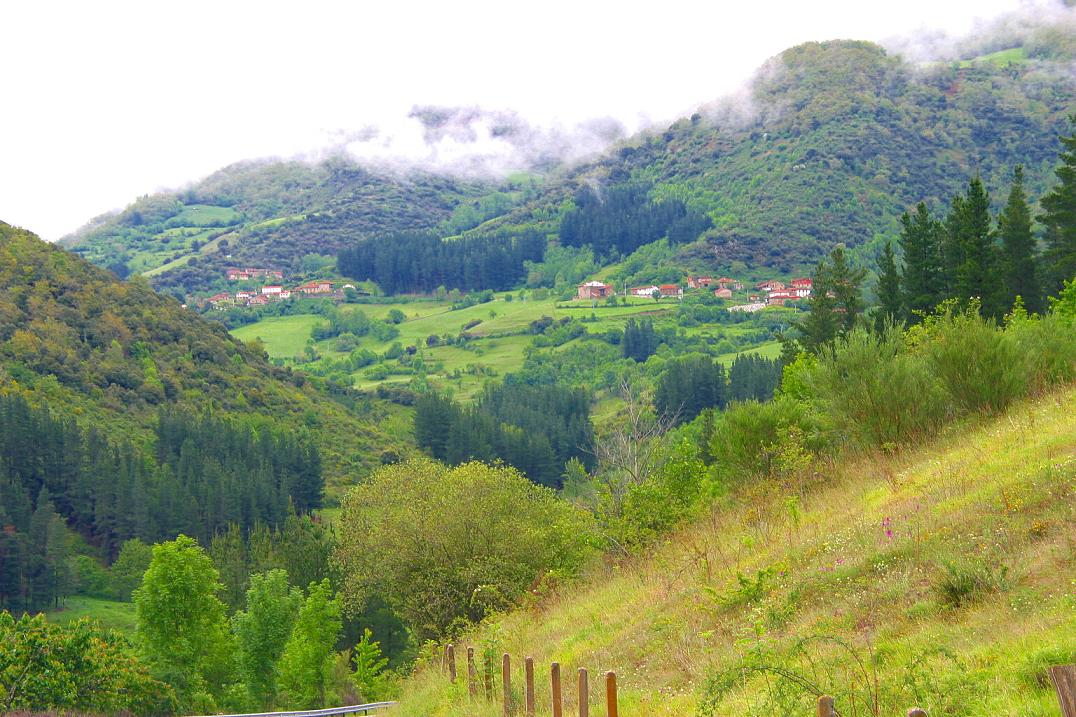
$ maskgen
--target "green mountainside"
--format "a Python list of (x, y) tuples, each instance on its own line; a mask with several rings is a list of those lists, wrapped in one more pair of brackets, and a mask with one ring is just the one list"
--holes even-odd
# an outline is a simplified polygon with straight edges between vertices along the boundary
[(272, 267), (293, 274), (301, 268), (301, 257), (310, 254), (333, 254), (350, 241), (389, 231), (424, 229), (464, 221), (475, 211), (478, 198), (498, 195), (493, 184), (419, 172), (399, 173), (363, 168), (344, 158), (331, 158), (315, 164), (273, 161), (247, 162), (227, 167), (185, 190), (142, 197), (118, 214), (100, 217), (61, 242), (94, 263), (111, 269), (119, 275), (142, 273), (150, 277), (158, 288), (179, 287), (187, 291), (206, 290), (230, 266)]
[(772, 267), (786, 274), (802, 269), (838, 243), (853, 247), (897, 234), (899, 213), (920, 200), (937, 207), (971, 175), (979, 173), (997, 202), (1015, 164), (1023, 162), (1034, 194), (1049, 180), (1057, 138), (1076, 102), (1076, 82), (1066, 65), (1038, 59), (1000, 65), (989, 60), (917, 67), (869, 42), (835, 41), (800, 45), (781, 54), (762, 68), (747, 95), (712, 105), (656, 134), (642, 134), (599, 160), (574, 170), (565, 182), (552, 185), (541, 199), (477, 229), (476, 233), (537, 224), (553, 231), (558, 227), (555, 208), (590, 190), (634, 182), (648, 183), (655, 198), (676, 197), (710, 216), (714, 226), (679, 253), (679, 263), (708, 270)]
[(373, 463), (386, 445), (399, 446), (407, 438), (390, 434), (398, 408), (372, 399), (333, 398), (316, 388), (306, 376), (271, 366), (260, 346), (244, 344), (229, 336), (220, 323), (205, 321), (170, 297), (155, 293), (143, 279), (124, 282), (23, 230), (0, 223), (0, 393), (25, 397), (31, 403), (103, 432), (109, 438), (149, 446), (158, 413), (163, 409), (242, 417), (271, 428), (310, 435), (319, 449), (328, 485), (350, 482)]
[(786, 274), (804, 270), (834, 245), (865, 246), (872, 257), (882, 238), (896, 236), (899, 213), (920, 200), (936, 206), (978, 172), (997, 200), (1015, 164), (1024, 163), (1030, 191), (1037, 196), (1049, 181), (1056, 139), (1074, 105), (1076, 82), (1067, 67), (1074, 51), (1064, 35), (1043, 30), (1021, 45), (996, 49), (958, 62), (915, 65), (871, 43), (846, 40), (800, 44), (767, 62), (743, 94), (715, 102), (661, 131), (646, 131), (622, 142), (588, 164), (553, 169), (541, 186), (531, 178), (494, 184), (421, 173), (399, 175), (371, 170), (339, 157), (312, 166), (298, 162), (247, 163), (227, 168), (186, 190), (142, 198), (117, 215), (98, 220), (65, 240), (92, 262), (118, 270), (148, 273), (157, 287), (174, 287), (189, 292), (223, 288), (220, 271), (228, 265), (266, 265), (296, 271), (304, 254), (332, 254), (359, 239), (399, 231), (430, 229), (442, 236), (502, 237), (534, 230), (556, 237), (565, 214), (587, 194), (621, 186), (644, 186), (654, 201), (680, 200), (693, 212), (709, 217), (671, 262), (679, 267), (710, 271), (769, 268)]

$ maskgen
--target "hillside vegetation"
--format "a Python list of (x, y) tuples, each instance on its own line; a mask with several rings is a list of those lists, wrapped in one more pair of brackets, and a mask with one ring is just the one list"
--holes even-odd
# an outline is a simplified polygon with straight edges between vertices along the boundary
[(163, 408), (194, 413), (213, 412), (222, 417), (242, 417), (270, 429), (308, 434), (320, 450), (325, 475), (331, 484), (350, 483), (361, 470), (375, 464), (381, 448), (407, 439), (386, 434), (384, 427), (396, 410), (389, 404), (367, 399), (353, 409), (317, 390), (307, 377), (271, 366), (260, 346), (244, 344), (230, 337), (219, 323), (204, 320), (169, 297), (155, 293), (143, 280), (124, 282), (27, 232), (0, 223), (0, 391), (102, 432), (109, 439), (151, 446), (156, 417)]
[[(621, 714), (635, 715), (810, 713), (817, 693), (834, 694), (842, 714), (897, 714), (916, 704), (935, 714), (1056, 715), (1056, 703), (1044, 677), (1043, 666), (1076, 661), (1076, 391), (1071, 386), (1036, 400), (1017, 404), (996, 419), (954, 425), (926, 447), (888, 454), (870, 455), (819, 468), (797, 485), (781, 479), (740, 486), (700, 521), (642, 556), (598, 570), (519, 610), (494, 617), (456, 643), (492, 653), (511, 652), (517, 671), (525, 654), (536, 657), (541, 713), (548, 713), (548, 663), (561, 662), (569, 704), (574, 704), (574, 669), (585, 665), (592, 673), (592, 710), (603, 703), (598, 671), (616, 670), (621, 684)], [(500, 714), (500, 705), (469, 701), (464, 684), (450, 685), (438, 669), (427, 667), (405, 685), (399, 715)]]
[(427, 229), (438, 225), (471, 227), (466, 218), (479, 207), (477, 198), (496, 193), (494, 185), (417, 172), (400, 174), (361, 167), (346, 158), (333, 158), (314, 164), (275, 161), (247, 162), (227, 167), (185, 190), (142, 197), (118, 214), (102, 216), (61, 241), (90, 261), (120, 273), (144, 273), (152, 277), (156, 286), (184, 291), (205, 290), (230, 266), (269, 266), (293, 274), (301, 271), (304, 255), (331, 255), (354, 239), (390, 231)]
[[(920, 200), (935, 208), (959, 188), (962, 178), (978, 173), (995, 197), (1017, 163), (1025, 165), (1030, 193), (1040, 195), (1049, 181), (1054, 142), (1076, 97), (1076, 85), (1069, 67), (1074, 51), (1063, 26), (1047, 27), (959, 62), (915, 65), (873, 43), (853, 41), (812, 42), (793, 47), (767, 62), (742, 94), (713, 102), (660, 131), (645, 131), (622, 142), (586, 164), (553, 168), (540, 183), (534, 176), (515, 176), (501, 182), (476, 182), (423, 173), (391, 174), (336, 157), (315, 165), (292, 162), (247, 163), (227, 168), (186, 190), (141, 198), (118, 215), (100, 218), (65, 240), (95, 264), (152, 275), (155, 285), (189, 293), (224, 288), (220, 275), (227, 265), (268, 265), (298, 273), (306, 254), (332, 254), (366, 238), (395, 244), (398, 232), (430, 230), (439, 238), (480, 237), (504, 241), (527, 236), (552, 237), (555, 245), (592, 245), (599, 263), (611, 261), (610, 247), (621, 255), (667, 235), (676, 255), (662, 262), (693, 271), (749, 271), (762, 267), (785, 274), (802, 271), (838, 243), (859, 247), (872, 259), (883, 238), (896, 237), (900, 212)], [(400, 269), (414, 258), (404, 254), (393, 266), (347, 267), (352, 279), (376, 278), (408, 290), (432, 290), (440, 280), (425, 274), (401, 278)], [(522, 267), (497, 261), (483, 272), (515, 281)], [(450, 270), (446, 288), (471, 288), (476, 275)], [(633, 218), (625, 227), (601, 215), (602, 205), (615, 203), (615, 219)]]
[(656, 199), (677, 198), (713, 221), (700, 240), (681, 250), (678, 262), (689, 267), (739, 270), (763, 265), (788, 273), (804, 268), (839, 242), (851, 247), (869, 244), (871, 256), (880, 237), (897, 235), (896, 217), (907, 207), (921, 200), (936, 208), (961, 185), (958, 178), (979, 173), (991, 191), (1001, 190), (1014, 164), (1024, 163), (1035, 194), (1042, 192), (1055, 156), (1050, 148), (1073, 105), (1075, 83), (1064, 63), (1045, 59), (1003, 65), (989, 61), (917, 67), (871, 43), (850, 41), (810, 42), (785, 51), (764, 66), (744, 96), (716, 102), (656, 133), (642, 133), (601, 159), (572, 171), (564, 182), (548, 184), (543, 198), (474, 230), (479, 233), (538, 226), (559, 230), (557, 206), (582, 204), (596, 190), (600, 198), (612, 188), (644, 183)]

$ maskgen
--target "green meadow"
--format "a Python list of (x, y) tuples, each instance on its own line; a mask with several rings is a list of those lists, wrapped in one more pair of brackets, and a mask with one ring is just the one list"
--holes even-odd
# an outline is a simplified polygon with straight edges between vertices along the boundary
[[(615, 304), (594, 300), (520, 299), (518, 294), (500, 294), (492, 301), (454, 310), (450, 300), (399, 298), (395, 301), (340, 305), (341, 312), (362, 311), (374, 320), (386, 320), (396, 310), (405, 316), (396, 326), (400, 335), (385, 341), (369, 335), (358, 338), (357, 349), (383, 354), (396, 344), (405, 347), (413, 346), (424, 367), (426, 379), (441, 388), (449, 388), (461, 399), (473, 398), (486, 381), (520, 369), (534, 337), (530, 332), (530, 324), (545, 317), (558, 321), (567, 318), (583, 321), (589, 334), (602, 334), (610, 330), (622, 330), (628, 319), (650, 318), (657, 324), (675, 321), (679, 301), (635, 297), (619, 298)], [(234, 329), (231, 334), (243, 341), (260, 340), (271, 358), (301, 363), (306, 348), (311, 345), (317, 350), (318, 361), (343, 359), (350, 353), (336, 350), (336, 338), (311, 342), (311, 329), (327, 320), (313, 313), (269, 318)], [(414, 377), (410, 371), (393, 373), (394, 362), (383, 362), (372, 367), (365, 367), (351, 374), (356, 388), (372, 389), (382, 384), (409, 385)], [(691, 336), (737, 338), (757, 330), (757, 325), (749, 324), (703, 324), (680, 330)], [(719, 360), (729, 365), (738, 353), (756, 352), (770, 358), (780, 355), (780, 345), (774, 340), (755, 346), (749, 346), (719, 355)], [(445, 336), (455, 337), (466, 331), (472, 338), (468, 342), (448, 345), (441, 342)]]

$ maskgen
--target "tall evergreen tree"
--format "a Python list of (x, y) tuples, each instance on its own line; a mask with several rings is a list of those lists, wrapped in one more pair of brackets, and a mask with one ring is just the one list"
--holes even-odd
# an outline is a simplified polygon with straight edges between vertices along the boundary
[(1007, 311), (1014, 305), (1017, 296), (1022, 297), (1025, 308), (1032, 313), (1042, 312), (1042, 298), (1036, 270), (1035, 241), (1032, 231), (1031, 215), (1023, 185), (1023, 167), (1016, 166), (1007, 203), (999, 218), (998, 223), (1002, 252), (1001, 266), (1004, 280), (1004, 293), (1001, 299), (1001, 308)]
[(954, 198), (952, 210), (947, 220), (947, 268), (950, 281), (951, 296), (966, 302), (976, 298), (980, 299), (983, 314), (987, 316), (1000, 317), (1004, 312), (1000, 304), (998, 285), (999, 274), (997, 269), (998, 259), (989, 212), (990, 199), (980, 178), (975, 176), (969, 182), (966, 195)]
[(942, 265), (942, 243), (943, 227), (930, 213), (925, 203), (919, 202), (913, 215), (906, 213), (901, 217), (902, 230), (899, 240), (903, 255), (904, 269), (901, 281), (906, 318), (913, 323), (917, 322), (920, 316), (930, 313), (944, 297), (944, 281)]
[(900, 283), (900, 276), (891, 243), (887, 241), (879, 261), (879, 274), (877, 291), (879, 303), (875, 316), (875, 329), (880, 332), (887, 323), (894, 324), (903, 321), (906, 313)]
[(800, 334), (799, 343), (803, 350), (816, 354), (837, 337), (838, 325), (835, 313), (836, 300), (832, 293), (832, 286), (830, 278), (830, 269), (824, 259), (819, 261), (812, 278), (812, 288), (808, 316), (803, 321), (797, 321), (794, 325)]
[(843, 334), (854, 328), (864, 308), (862, 296), (862, 284), (866, 275), (866, 270), (862, 268), (854, 268), (849, 264), (843, 245), (839, 245), (831, 251), (828, 284), (834, 295), (834, 311), (839, 334)]
[(1064, 282), (1076, 276), (1076, 113), (1069, 117), (1074, 131), (1072, 135), (1059, 137), (1063, 148), (1060, 154), (1061, 165), (1054, 171), (1060, 182), (1040, 201), (1044, 212), (1039, 218), (1046, 228), (1046, 247), (1043, 253), (1045, 287), (1050, 294), (1060, 291)]

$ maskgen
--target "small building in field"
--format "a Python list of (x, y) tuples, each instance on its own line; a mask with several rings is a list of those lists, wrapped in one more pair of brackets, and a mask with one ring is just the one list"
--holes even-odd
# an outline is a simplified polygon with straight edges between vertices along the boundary
[(809, 278), (800, 278), (798, 279), (793, 279), (790, 283), (790, 290), (795, 292), (798, 298), (808, 298), (811, 294), (813, 286), (813, 281)]
[(278, 295), (280, 299), (287, 299), (291, 298), (293, 292), (289, 289), (282, 289)]
[(661, 292), (659, 287), (655, 285), (648, 286), (633, 287), (627, 291), (630, 295), (648, 298), (653, 298), (656, 294), (660, 296)]
[(731, 299), (733, 294), (731, 289), (722, 287), (715, 290), (714, 293), (715, 297), (725, 299)]
[(266, 285), (261, 288), (261, 295), (267, 296), (275, 298), (280, 296), (284, 289), (281, 285)]
[(786, 301), (800, 298), (793, 290), (783, 289), (770, 291), (767, 300), (767, 304), (771, 306), (783, 306)]
[(270, 278), (283, 278), (283, 271), (278, 269), (247, 267), (245, 268), (230, 268), (226, 270), (226, 276), (229, 281), (245, 281), (260, 277)]
[(250, 298), (248, 302), (248, 306), (258, 306), (267, 305), (269, 302), (269, 298), (264, 295), (257, 295)]
[(613, 286), (597, 281), (591, 281), (578, 285), (578, 299), (597, 299), (615, 295), (615, 291)]
[(688, 277), (687, 283), (689, 288), (693, 289), (704, 288), (708, 288), (714, 284), (714, 279), (709, 276), (703, 276), (699, 277)]
[(674, 284), (663, 284), (658, 287), (662, 297), (668, 297), (683, 298), (683, 289), (681, 286)]
[(786, 288), (786, 285), (782, 282), (774, 280), (768, 280), (766, 281), (762, 281), (755, 285), (755, 289), (768, 292), (776, 290), (782, 290)]
[(327, 294), (332, 293), (332, 282), (325, 280), (316, 280), (300, 285), (296, 290), (307, 295)]
[(226, 303), (233, 303), (233, 298), (231, 294), (227, 292), (221, 292), (207, 298), (207, 302), (212, 305), (216, 305)]
[(727, 288), (733, 291), (740, 291), (744, 288), (742, 282), (732, 278), (726, 277), (720, 277), (715, 282), (719, 288)]

